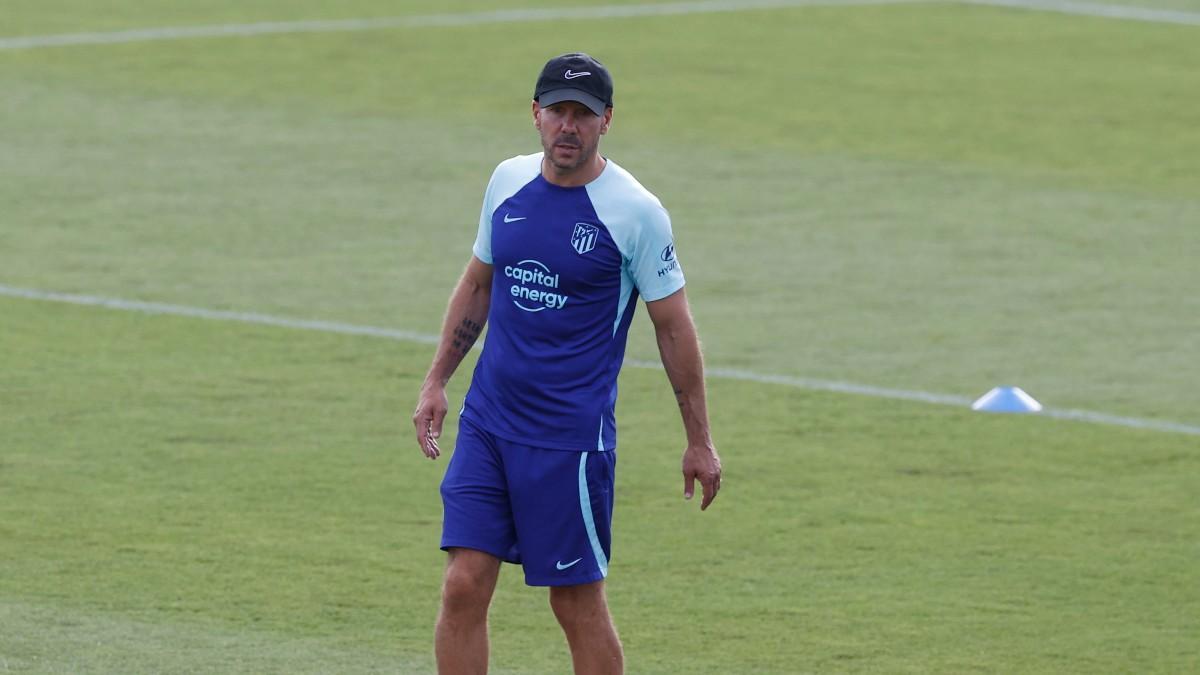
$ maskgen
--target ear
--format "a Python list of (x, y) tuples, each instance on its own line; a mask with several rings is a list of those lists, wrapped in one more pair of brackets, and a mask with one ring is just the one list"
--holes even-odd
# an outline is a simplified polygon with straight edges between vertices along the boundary
[(607, 133), (610, 127), (612, 118), (613, 109), (610, 107), (605, 110), (602, 121), (600, 132), (603, 135)]
[(534, 99), (531, 103), (531, 111), (535, 128), (540, 131), (540, 115), (541, 109), (539, 103)]

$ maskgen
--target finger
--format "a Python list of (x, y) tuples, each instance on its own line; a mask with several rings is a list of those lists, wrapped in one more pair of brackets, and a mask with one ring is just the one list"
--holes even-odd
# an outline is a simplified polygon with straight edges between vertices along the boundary
[(426, 455), (432, 460), (437, 459), (440, 455), (440, 448), (435, 438), (433, 437), (432, 432), (427, 432), (426, 437), (426, 444), (427, 448)]
[(695, 474), (685, 473), (684, 476), (684, 494), (685, 500), (691, 500), (694, 494), (694, 486)]
[(436, 459), (440, 454), (440, 450), (431, 435), (431, 416), (420, 408), (415, 412), (413, 419), (418, 445), (425, 456), (431, 459)]
[(703, 497), (701, 505), (701, 511), (706, 510), (715, 498), (719, 487), (718, 479), (714, 476), (710, 476), (707, 480), (703, 479), (701, 480), (703, 491)]
[(430, 427), (432, 438), (439, 438), (442, 432), (443, 424), (446, 414), (446, 410), (443, 408), (438, 408), (433, 414)]
[(429, 455), (426, 439), (429, 422), (428, 416), (419, 407), (413, 416), (414, 429), (416, 440), (423, 453), (427, 456)]

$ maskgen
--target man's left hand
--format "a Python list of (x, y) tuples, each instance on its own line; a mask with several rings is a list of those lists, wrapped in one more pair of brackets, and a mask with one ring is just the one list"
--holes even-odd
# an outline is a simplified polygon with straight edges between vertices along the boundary
[(685, 499), (691, 499), (694, 494), (694, 485), (696, 480), (700, 481), (702, 488), (702, 497), (701, 510), (706, 510), (716, 497), (721, 485), (721, 479), (722, 471), (720, 459), (715, 448), (710, 444), (704, 445), (689, 445), (685, 450), (682, 460), (682, 470), (684, 478), (684, 493)]

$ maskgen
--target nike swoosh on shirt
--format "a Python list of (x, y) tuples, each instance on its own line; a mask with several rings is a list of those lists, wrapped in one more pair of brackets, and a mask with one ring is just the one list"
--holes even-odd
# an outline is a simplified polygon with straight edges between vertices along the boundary
[(559, 571), (565, 570), (571, 567), (580, 562), (583, 558), (578, 558), (568, 563), (564, 564), (560, 561), (556, 562), (556, 566)]
[(511, 218), (509, 214), (505, 214), (503, 221), (506, 223), (510, 223), (524, 220), (528, 217), (512, 217)]

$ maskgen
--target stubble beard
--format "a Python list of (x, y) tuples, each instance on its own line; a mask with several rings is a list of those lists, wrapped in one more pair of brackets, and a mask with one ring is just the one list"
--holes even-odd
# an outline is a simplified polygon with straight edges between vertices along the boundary
[[(587, 146), (577, 139), (567, 139), (559, 138), (549, 143), (543, 142), (545, 155), (558, 174), (568, 174), (586, 166), (596, 156), (597, 145)], [(574, 140), (577, 151), (574, 160), (560, 159), (556, 153), (557, 144), (565, 140), (570, 144)]]

